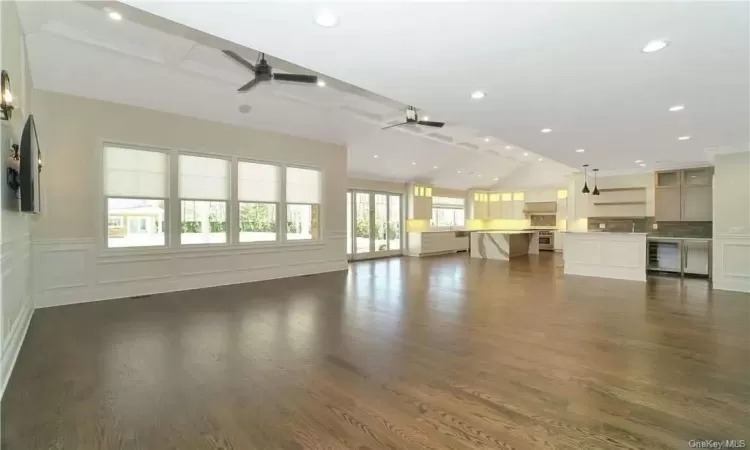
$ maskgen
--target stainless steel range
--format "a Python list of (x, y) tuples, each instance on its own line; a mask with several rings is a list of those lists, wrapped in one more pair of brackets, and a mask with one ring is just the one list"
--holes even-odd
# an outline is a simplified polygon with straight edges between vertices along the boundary
[(540, 251), (554, 251), (555, 247), (554, 246), (554, 231), (549, 231), (542, 230), (538, 232), (538, 242)]

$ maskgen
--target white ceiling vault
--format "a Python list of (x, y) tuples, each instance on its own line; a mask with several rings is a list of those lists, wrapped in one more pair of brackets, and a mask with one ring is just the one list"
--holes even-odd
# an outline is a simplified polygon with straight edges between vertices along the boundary
[[(125, 0), (129, 5), (243, 46), (254, 48), (396, 100), (427, 109), (434, 118), (460, 123), (573, 167), (586, 163), (608, 170), (636, 169), (635, 160), (645, 160), (645, 170), (710, 161), (710, 148), (747, 148), (750, 137), (750, 2), (370, 2), (348, 1), (332, 3), (309, 2), (161, 2)], [(318, 27), (313, 18), (325, 8), (339, 16), (339, 25), (331, 28)], [(665, 39), (671, 44), (661, 52), (643, 53), (640, 48), (654, 39)], [(488, 93), (482, 100), (471, 100), (468, 95), (477, 89)], [(685, 105), (683, 111), (669, 112), (674, 105)], [(678, 140), (678, 136), (691, 136), (690, 140)]]
[[(348, 149), (349, 171), (352, 176), (395, 181), (429, 181), (439, 186), (457, 189), (492, 186), (518, 169), (535, 165), (559, 174), (571, 170), (552, 161), (539, 162), (540, 156), (496, 138), (487, 141), (479, 132), (450, 122), (442, 129), (413, 126), (381, 131), (381, 127), (403, 118), (404, 105), (326, 76), (327, 87), (283, 83), (263, 84), (247, 94), (237, 94), (236, 89), (249, 80), (252, 74), (222, 54), (219, 49), (229, 48), (254, 61), (256, 52), (115, 3), (43, 2), (20, 2), (18, 7), (26, 38), (32, 78), (35, 88), (197, 117), (235, 125), (269, 130), (346, 145)], [(277, 71), (314, 73), (270, 56), (269, 62)], [(125, 18), (118, 22), (108, 19), (105, 11), (115, 6)], [(241, 104), (252, 108), (246, 115), (239, 112)], [(443, 120), (436, 115), (426, 112), (434, 120)]]

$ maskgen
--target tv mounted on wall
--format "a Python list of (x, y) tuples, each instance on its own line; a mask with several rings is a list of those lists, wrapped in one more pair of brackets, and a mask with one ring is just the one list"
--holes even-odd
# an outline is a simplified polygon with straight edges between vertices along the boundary
[(21, 138), (19, 155), (20, 157), (20, 175), (21, 211), (32, 213), (40, 213), (40, 185), (39, 181), (41, 156), (38, 141), (33, 114), (29, 116), (24, 127)]

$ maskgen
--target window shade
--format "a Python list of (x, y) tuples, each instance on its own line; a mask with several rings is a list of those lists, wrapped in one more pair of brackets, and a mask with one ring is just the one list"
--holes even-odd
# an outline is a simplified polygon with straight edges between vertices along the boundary
[(444, 197), (432, 197), (432, 201), (433, 207), (463, 208), (465, 203), (464, 199), (460, 198)]
[(106, 196), (163, 198), (167, 197), (168, 154), (162, 152), (139, 150), (115, 147), (104, 147), (104, 191)]
[(286, 199), (288, 203), (321, 204), (321, 173), (317, 170), (294, 168), (287, 168), (286, 187)]
[(180, 198), (207, 200), (229, 200), (229, 161), (223, 159), (202, 157), (185, 155), (179, 155), (179, 194)]
[(238, 197), (239, 201), (265, 202), (280, 202), (280, 167), (273, 165), (244, 162), (238, 162)]

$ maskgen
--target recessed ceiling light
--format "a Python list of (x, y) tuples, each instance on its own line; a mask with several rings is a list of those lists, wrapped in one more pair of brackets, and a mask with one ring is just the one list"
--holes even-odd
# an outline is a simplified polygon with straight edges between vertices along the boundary
[(523, 155), (524, 156), (528, 156), (528, 152), (524, 152)]
[(543, 161), (543, 158), (538, 158), (538, 161), (541, 162)]
[(499, 180), (499, 177), (496, 177), (492, 180), (497, 181)]
[(122, 15), (119, 13), (115, 11), (109, 11), (108, 14), (108, 16), (111, 20), (118, 21), (122, 20)]
[(433, 166), (433, 169), (438, 169), (438, 166)]
[(684, 106), (682, 105), (676, 105), (669, 108), (669, 111), (675, 112), (676, 111), (680, 111), (684, 109)]
[(380, 157), (378, 155), (374, 155), (374, 158), (378, 159), (376, 158)]
[(471, 93), (471, 98), (474, 99), (480, 99), (485, 97), (486, 95), (484, 92), (480, 91), (473, 91), (475, 92)]
[(483, 176), (480, 174), (478, 174), (478, 177), (480, 178)]
[(315, 16), (315, 21), (319, 26), (327, 28), (336, 27), (339, 23), (339, 18), (337, 14), (330, 10), (322, 10)]
[(585, 152), (585, 149), (580, 148), (576, 150), (577, 153), (581, 153)]
[(687, 140), (688, 140), (692, 137), (688, 136), (682, 136), (678, 137), (678, 140), (684, 141)]
[(645, 163), (641, 163), (640, 165), (641, 167), (645, 167), (647, 165)]
[(239, 104), (238, 110), (240, 113), (245, 114), (249, 113), (251, 110), (251, 106), (246, 104), (241, 104), (240, 106)]
[(416, 162), (413, 162), (410, 164), (415, 165), (416, 165)]
[(640, 160), (635, 160), (635, 163), (642, 163), (643, 161), (639, 159)]
[(507, 145), (504, 147), (508, 150), (512, 149), (513, 147), (511, 145)]
[(645, 44), (647, 45), (642, 48), (642, 52), (646, 53), (650, 53), (659, 51), (665, 48), (669, 45), (669, 42), (662, 40), (653, 40)]
[(552, 131), (550, 128), (545, 128), (540, 131), (543, 133), (548, 133)]
[(317, 84), (320, 87), (324, 87), (326, 86), (326, 82), (323, 80), (319, 80), (318, 79)]
[(484, 140), (484, 142), (489, 142), (490, 140), (490, 138), (489, 137), (485, 137)]
[(462, 172), (459, 170), (456, 172), (459, 174)]
[(425, 120), (429, 120), (429, 116), (425, 116), (421, 119)]

